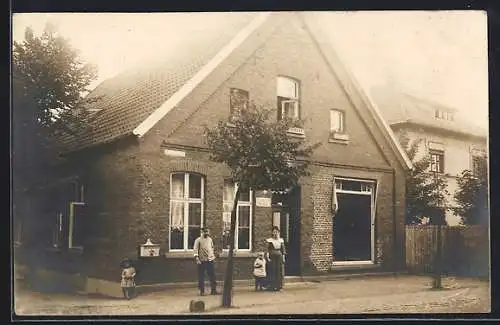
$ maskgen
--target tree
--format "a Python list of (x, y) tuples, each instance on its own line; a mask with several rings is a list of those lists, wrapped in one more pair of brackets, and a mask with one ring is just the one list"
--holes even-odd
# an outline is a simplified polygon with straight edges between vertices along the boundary
[(14, 41), (12, 56), (12, 91), (13, 149), (15, 170), (17, 178), (32, 180), (32, 175), (42, 175), (47, 172), (46, 167), (52, 163), (58, 156), (58, 137), (64, 133), (73, 134), (78, 127), (84, 122), (85, 112), (82, 108), (86, 102), (85, 96), (92, 81), (97, 78), (97, 72), (95, 66), (82, 61), (79, 56), (79, 52), (70, 45), (69, 41), (58, 34), (53, 25), (47, 24), (41, 36), (36, 36), (31, 28), (25, 29), (25, 39), (20, 42)]
[(411, 141), (406, 133), (402, 133), (399, 140), (407, 155), (413, 164), (413, 169), (406, 174), (406, 224), (422, 224), (424, 216), (430, 218), (430, 222), (434, 224), (438, 223), (437, 219), (441, 219), (444, 213), (444, 208), (445, 198), (448, 193), (447, 188), (447, 183), (444, 174), (429, 172), (431, 160), (430, 155), (426, 154), (418, 159), (417, 155), (423, 140), (419, 139)]
[(235, 243), (236, 209), (241, 190), (251, 189), (256, 190), (280, 190), (289, 188), (297, 185), (300, 177), (308, 175), (308, 163), (307, 159), (318, 145), (307, 145), (303, 141), (291, 138), (287, 131), (292, 125), (296, 126), (297, 121), (287, 120), (272, 121), (269, 116), (274, 111), (250, 105), (244, 109), (237, 110), (226, 120), (219, 121), (216, 127), (206, 130), (207, 141), (210, 152), (210, 159), (216, 162), (223, 163), (230, 168), (232, 181), (238, 185), (234, 200), (231, 214), (230, 243), (228, 261), (225, 277), (222, 301), (222, 306), (230, 308), (232, 299), (233, 257)]
[(18, 88), (17, 96), (23, 96), (31, 101), (31, 105), (14, 108), (20, 110), (34, 110), (28, 114), (33, 116), (35, 125), (41, 129), (46, 137), (56, 135), (62, 132), (71, 133), (81, 120), (81, 115), (76, 112), (83, 114), (84, 110), (76, 110), (81, 106), (85, 96), (89, 90), (88, 86), (97, 78), (97, 71), (95, 66), (84, 62), (80, 59), (78, 51), (72, 47), (68, 40), (57, 34), (53, 25), (47, 24), (41, 36), (35, 36), (31, 28), (26, 28), (24, 41), (13, 43), (12, 61), (13, 65), (13, 76), (17, 80), (15, 87), (22, 87), (22, 92)]
[(483, 156), (484, 157), (475, 157), (475, 171), (465, 170), (461, 173), (457, 180), (458, 187), (454, 194), (454, 197), (458, 207), (453, 208), (453, 213), (461, 218), (461, 223), (465, 225), (475, 225), (487, 223), (489, 213), (488, 206), (488, 183), (487, 158)]

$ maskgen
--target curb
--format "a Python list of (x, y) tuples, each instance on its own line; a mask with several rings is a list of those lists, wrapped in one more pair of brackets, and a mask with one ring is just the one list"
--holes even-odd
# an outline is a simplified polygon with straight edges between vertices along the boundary
[[(325, 281), (349, 280), (354, 278), (371, 277), (395, 276), (400, 275), (407, 275), (407, 272), (367, 272), (363, 273), (336, 274), (320, 275), (303, 276), (285, 277), (285, 284), (289, 283), (308, 282), (315, 283)], [(197, 284), (196, 282), (179, 282), (177, 283), (167, 283), (144, 285), (138, 285), (136, 288), (138, 294), (143, 293), (147, 293), (172, 289), (179, 289), (196, 288)], [(233, 280), (234, 287), (250, 287), (254, 286), (254, 280)]]

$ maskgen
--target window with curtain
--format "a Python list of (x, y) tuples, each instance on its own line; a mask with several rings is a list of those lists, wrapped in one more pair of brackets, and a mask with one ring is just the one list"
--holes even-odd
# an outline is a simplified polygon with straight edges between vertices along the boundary
[[(236, 212), (235, 245), (235, 250), (251, 250), (251, 238), (252, 216), (252, 198), (253, 194), (251, 190), (240, 192), (240, 197), (237, 206)], [(223, 233), (222, 240), (224, 249), (228, 249), (230, 244), (230, 230), (231, 212), (232, 210), (234, 197), (236, 193), (237, 187), (231, 180), (224, 180), (223, 201)]]
[(203, 224), (204, 198), (204, 179), (202, 175), (191, 173), (171, 173), (170, 192), (170, 250), (186, 250), (193, 249), (195, 239), (200, 235), (200, 231)]

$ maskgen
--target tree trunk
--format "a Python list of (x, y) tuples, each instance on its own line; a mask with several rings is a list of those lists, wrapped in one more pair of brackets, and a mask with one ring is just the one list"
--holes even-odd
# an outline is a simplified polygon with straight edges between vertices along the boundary
[(233, 285), (233, 255), (235, 244), (236, 215), (237, 205), (239, 200), (240, 192), (240, 187), (238, 186), (234, 199), (232, 212), (231, 213), (230, 240), (230, 244), (227, 264), (225, 276), (223, 292), (222, 299), (222, 307), (230, 308), (232, 303)]

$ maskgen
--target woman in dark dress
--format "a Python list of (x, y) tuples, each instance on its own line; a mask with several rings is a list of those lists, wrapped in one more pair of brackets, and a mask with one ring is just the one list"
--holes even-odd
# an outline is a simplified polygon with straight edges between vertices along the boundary
[(279, 229), (277, 226), (273, 226), (272, 231), (272, 237), (267, 239), (269, 254), (270, 264), (269, 262), (268, 277), (268, 289), (271, 290), (277, 291), (281, 290), (283, 286), (284, 274), (283, 275), (284, 267), (284, 261), (286, 252), (284, 243), (283, 239), (279, 237)]

